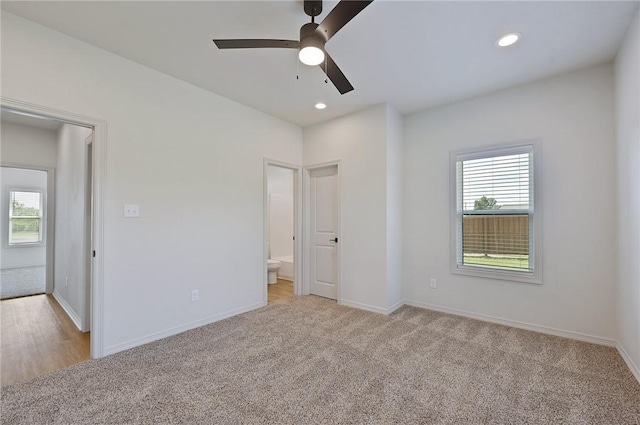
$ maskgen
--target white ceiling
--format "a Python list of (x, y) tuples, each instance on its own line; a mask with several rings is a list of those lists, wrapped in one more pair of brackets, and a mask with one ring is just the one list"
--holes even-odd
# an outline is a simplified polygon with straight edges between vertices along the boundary
[[(196, 1), (107, 2), (95, 1), (60, 2), (3, 1), (2, 9), (21, 16), (226, 97), (299, 125), (305, 126), (358, 110), (373, 104), (387, 102), (405, 114), (611, 60), (615, 55), (638, 5), (638, 1), (535, 1), (485, 2), (376, 0), (328, 42), (326, 48), (356, 89), (342, 97), (331, 84), (325, 84), (322, 70), (297, 63), (295, 49), (269, 49), (218, 50), (212, 42), (212, 38), (263, 38), (298, 39), (299, 27), (310, 20), (302, 9), (302, 1)], [(521, 42), (509, 48), (499, 49), (494, 44), (500, 35), (514, 31), (524, 34)], [(316, 111), (313, 106), (319, 100), (329, 105), (324, 111)], [(337, 2), (325, 2), (321, 20)]]

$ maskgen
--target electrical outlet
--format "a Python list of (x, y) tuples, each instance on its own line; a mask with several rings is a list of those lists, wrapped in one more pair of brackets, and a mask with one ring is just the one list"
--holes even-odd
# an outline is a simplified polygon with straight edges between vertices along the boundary
[(69, 278), (67, 276), (65, 279), (65, 287), (68, 287), (69, 282)]
[(434, 289), (437, 288), (437, 282), (435, 278), (431, 278), (430, 281), (430, 287)]
[(194, 302), (198, 301), (199, 299), (199, 290), (192, 290), (191, 295), (191, 301)]

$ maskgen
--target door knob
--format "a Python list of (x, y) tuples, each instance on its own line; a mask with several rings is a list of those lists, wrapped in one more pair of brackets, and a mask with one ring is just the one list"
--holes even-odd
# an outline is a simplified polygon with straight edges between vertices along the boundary
[(337, 237), (333, 239), (330, 239), (330, 241), (338, 243), (336, 242), (338, 242), (338, 238)]

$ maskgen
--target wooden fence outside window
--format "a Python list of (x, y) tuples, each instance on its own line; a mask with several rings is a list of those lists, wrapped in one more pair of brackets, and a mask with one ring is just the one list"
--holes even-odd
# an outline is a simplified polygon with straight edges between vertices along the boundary
[(503, 215), (487, 215), (463, 215), (463, 254), (502, 255), (529, 255), (529, 216), (525, 214)]

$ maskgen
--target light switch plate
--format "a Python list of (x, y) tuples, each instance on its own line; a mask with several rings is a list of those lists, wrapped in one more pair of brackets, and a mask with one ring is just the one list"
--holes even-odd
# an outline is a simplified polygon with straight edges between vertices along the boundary
[(130, 217), (128, 218), (135, 217), (139, 217), (140, 215), (139, 209), (139, 205), (135, 204), (125, 204), (124, 207), (124, 217)]

